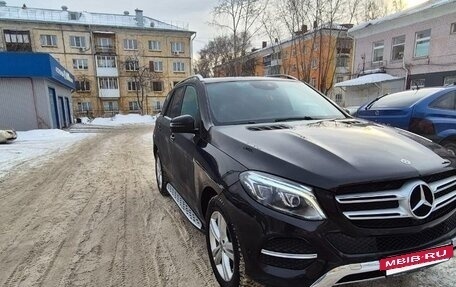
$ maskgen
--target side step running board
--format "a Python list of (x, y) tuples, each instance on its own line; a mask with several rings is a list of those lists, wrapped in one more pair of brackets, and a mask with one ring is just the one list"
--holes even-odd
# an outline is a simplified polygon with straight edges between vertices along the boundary
[(193, 225), (199, 229), (203, 228), (202, 227), (202, 224), (198, 217), (188, 205), (185, 201), (172, 185), (168, 183), (166, 187), (166, 188), (168, 192), (181, 210), (187, 218)]

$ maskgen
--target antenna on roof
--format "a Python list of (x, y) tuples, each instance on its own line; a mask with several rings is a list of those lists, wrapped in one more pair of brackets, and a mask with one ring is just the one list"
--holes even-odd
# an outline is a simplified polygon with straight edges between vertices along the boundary
[(122, 13), (126, 16), (128, 16), (130, 14), (129, 11), (125, 11)]
[(68, 7), (64, 5), (62, 7), (61, 5), (61, 9), (64, 11), (67, 11), (68, 9)]
[(26, 9), (27, 8), (26, 4), (23, 4), (22, 9)]

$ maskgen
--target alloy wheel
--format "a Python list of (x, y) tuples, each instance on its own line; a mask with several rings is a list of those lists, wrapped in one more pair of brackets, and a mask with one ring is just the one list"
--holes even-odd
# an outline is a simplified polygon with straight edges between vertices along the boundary
[(218, 211), (214, 211), (211, 216), (210, 220), (209, 229), (209, 237), (210, 241), (211, 255), (214, 261), (217, 271), (222, 279), (227, 282), (231, 280), (233, 276), (234, 270), (234, 256), (233, 245), (226, 221), (222, 214)]

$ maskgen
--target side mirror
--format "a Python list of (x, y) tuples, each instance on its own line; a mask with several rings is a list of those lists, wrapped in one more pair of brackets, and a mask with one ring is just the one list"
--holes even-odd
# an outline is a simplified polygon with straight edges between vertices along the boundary
[(182, 115), (172, 119), (170, 123), (170, 129), (172, 133), (194, 133), (196, 132), (195, 127), (195, 122), (193, 117), (189, 115)]

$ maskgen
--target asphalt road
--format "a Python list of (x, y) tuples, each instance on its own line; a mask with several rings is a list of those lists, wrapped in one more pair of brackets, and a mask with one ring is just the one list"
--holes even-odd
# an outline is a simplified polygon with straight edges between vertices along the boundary
[[(204, 236), (189, 224), (171, 199), (161, 197), (155, 187), (154, 166), (152, 152), (152, 130), (150, 126), (107, 130), (76, 145), (70, 150), (59, 155), (39, 166), (24, 165), (0, 180), (0, 286), (184, 286), (188, 287), (205, 286), (217, 286), (206, 255)], [(358, 287), (400, 286), (405, 287), (432, 286), (456, 287), (456, 259), (445, 264), (409, 275), (375, 282), (352, 285)]]

